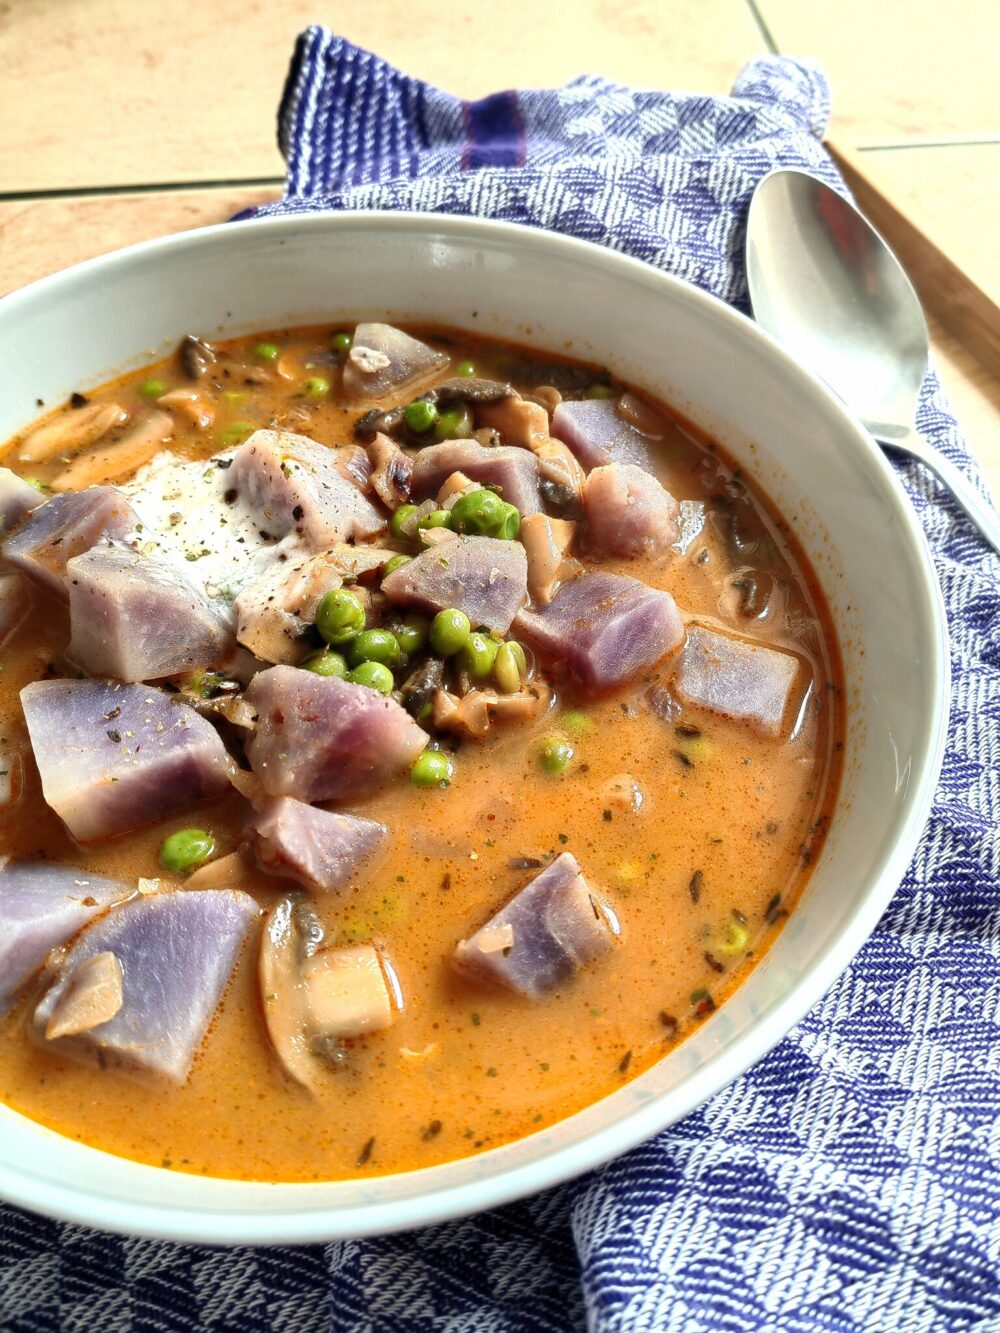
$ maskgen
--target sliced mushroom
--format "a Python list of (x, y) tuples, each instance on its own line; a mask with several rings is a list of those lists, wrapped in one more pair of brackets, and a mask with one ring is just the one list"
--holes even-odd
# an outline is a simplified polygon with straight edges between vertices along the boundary
[(162, 395), (157, 401), (159, 405), (186, 419), (195, 428), (201, 430), (207, 429), (214, 424), (216, 417), (215, 407), (204, 394), (195, 389), (179, 388)]
[(456, 471), (449, 475), (439, 490), (436, 499), (437, 507), (450, 510), (461, 495), (480, 489), (479, 484), (471, 480), (467, 475), (460, 471)]
[(666, 423), (663, 415), (649, 404), (631, 393), (624, 393), (617, 403), (617, 411), (619, 416), (642, 433), (653, 439), (662, 439), (666, 431)]
[(62, 492), (76, 490), (104, 483), (112, 483), (129, 477), (141, 466), (150, 460), (174, 434), (174, 423), (169, 415), (160, 411), (153, 411), (130, 428), (116, 440), (80, 455), (51, 482), (53, 491)]
[(380, 953), (371, 945), (361, 945), (349, 948), (321, 950), (306, 961), (304, 982), (308, 995), (310, 1018), (317, 1036), (349, 1039), (384, 1030), (393, 1023), (395, 1016), (391, 992), (384, 971)]
[(573, 521), (583, 518), (585, 512), (580, 492), (560, 482), (554, 481), (551, 477), (539, 476), (539, 493), (547, 509), (562, 519)]
[(496, 702), (491, 706), (495, 721), (520, 724), (537, 719), (548, 709), (552, 699), (552, 689), (541, 679), (533, 679), (519, 691), (504, 695), (498, 695)]
[(549, 436), (538, 436), (533, 439), (531, 447), (539, 461), (540, 477), (546, 477), (571, 489), (578, 493), (586, 478), (586, 474), (576, 457), (565, 443)]
[(560, 585), (564, 559), (572, 543), (575, 533), (575, 523), (538, 513), (524, 517), (521, 522), (519, 535), (527, 556), (528, 591), (533, 603), (538, 606), (547, 606)]
[(506, 444), (532, 449), (534, 440), (538, 438), (549, 438), (550, 426), (548, 412), (539, 404), (515, 395), (500, 401), (477, 404), (476, 415), (477, 424), (499, 431)]
[(472, 688), (460, 697), (441, 688), (434, 696), (432, 722), (436, 729), (453, 732), (477, 740), (482, 740), (488, 733), (493, 722), (510, 722), (519, 724), (537, 719), (548, 708), (552, 695), (550, 687), (542, 680), (533, 680), (522, 689), (505, 696), (491, 689)]
[(367, 411), (355, 422), (354, 431), (355, 437), (364, 442), (369, 442), (379, 434), (392, 435), (403, 425), (406, 405), (401, 404), (387, 410), (372, 408)]
[(287, 382), (300, 382), (306, 378), (308, 373), (305, 368), (301, 353), (294, 350), (289, 350), (281, 354), (275, 363), (275, 371), (280, 378)]
[(225, 889), (245, 889), (253, 881), (254, 875), (252, 868), (241, 851), (235, 851), (204, 864), (188, 876), (185, 882), (185, 890)]
[(431, 391), (435, 396), (435, 401), (443, 406), (458, 402), (465, 402), (471, 404), (494, 404), (518, 395), (511, 384), (475, 376), (448, 379), (439, 384)]
[(317, 1056), (336, 1059), (342, 1041), (380, 1031), (391, 1025), (401, 1004), (400, 988), (388, 962), (372, 944), (342, 949), (324, 949), (324, 928), (313, 910), (292, 894), (279, 902), (272, 912), (264, 932), (259, 963), (259, 977), (266, 1024), (275, 1052), (288, 1075), (308, 1089), (316, 1089), (320, 1067)]
[(127, 411), (115, 403), (95, 403), (63, 413), (54, 420), (31, 433), (23, 442), (17, 455), (21, 461), (34, 463), (45, 462), (62, 455), (71, 454), (96, 442), (113, 429), (124, 424), (128, 419)]
[(388, 435), (378, 432), (367, 448), (373, 469), (369, 480), (371, 487), (383, 502), (392, 510), (409, 501), (412, 460)]
[(484, 738), (491, 726), (490, 704), (496, 702), (497, 696), (494, 691), (473, 689), (460, 698), (441, 688), (434, 697), (432, 720), (436, 729), (453, 731), (477, 740)]
[(534, 402), (539, 403), (550, 415), (563, 400), (563, 396), (559, 389), (552, 385), (541, 385), (522, 395)]
[(113, 952), (105, 951), (94, 955), (76, 969), (69, 983), (60, 996), (45, 1028), (45, 1039), (52, 1040), (87, 1032), (113, 1018), (123, 1005), (123, 970), (119, 959)]
[(415, 668), (405, 681), (401, 689), (401, 698), (403, 705), (410, 714), (419, 720), (428, 706), (432, 705), (436, 692), (443, 687), (445, 665), (440, 659), (428, 657)]
[[(343, 581), (337, 551), (331, 551), (284, 564), (277, 564), (246, 585), (234, 601), (237, 619), (236, 638), (257, 657), (264, 662), (295, 664), (310, 651), (302, 636), (307, 626), (315, 619), (316, 608), (324, 595), (339, 588)], [(384, 552), (375, 561), (385, 558)], [(366, 548), (347, 548), (360, 551)]]
[(193, 335), (186, 335), (181, 341), (178, 352), (182, 367), (187, 375), (193, 379), (202, 379), (217, 364), (218, 356), (211, 344)]

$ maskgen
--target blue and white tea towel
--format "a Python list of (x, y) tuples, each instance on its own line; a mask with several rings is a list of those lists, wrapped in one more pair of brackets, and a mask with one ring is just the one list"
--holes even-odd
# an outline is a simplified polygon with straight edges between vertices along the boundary
[[(1000, 599), (997, 562), (935, 484), (911, 465), (901, 472), (931, 542), (948, 609), (953, 645), (952, 729), (940, 789), (914, 864), (871, 941), (826, 998), (768, 1058), (689, 1118), (595, 1175), (494, 1213), (408, 1235), (321, 1247), (224, 1252), (106, 1236), (6, 1209), (0, 1213), (0, 1321), (12, 1333), (176, 1333), (232, 1329), (244, 1333), (384, 1333), (556, 1333), (589, 1325), (602, 1333), (983, 1333), (1000, 1329), (1000, 850), (995, 823), (1000, 785)], [(579, 236), (620, 249), (745, 307), (742, 230), (752, 186), (775, 165), (808, 168), (839, 184), (819, 141), (830, 109), (824, 75), (808, 61), (762, 58), (740, 74), (730, 98), (630, 90), (590, 76), (552, 92), (507, 92), (468, 104), (410, 77), (316, 26), (299, 39), (280, 113), (280, 142), (288, 163), (287, 195), (261, 214), (349, 208), (413, 209), (497, 217)], [(918, 424), (923, 433), (967, 471), (974, 470), (935, 377), (924, 385)]]

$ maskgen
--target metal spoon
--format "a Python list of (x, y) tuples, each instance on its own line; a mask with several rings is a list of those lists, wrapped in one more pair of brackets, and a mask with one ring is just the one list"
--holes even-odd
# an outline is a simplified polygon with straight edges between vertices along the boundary
[(759, 182), (750, 205), (746, 246), (747, 275), (754, 318), (801, 362), (826, 382), (858, 417), (881, 446), (911, 455), (935, 473), (993, 548), (1000, 552), (1000, 518), (955, 466), (917, 434), (914, 423), (918, 392), (928, 366), (929, 334), (917, 294), (894, 254), (864, 216), (824, 182), (802, 171), (777, 170)]

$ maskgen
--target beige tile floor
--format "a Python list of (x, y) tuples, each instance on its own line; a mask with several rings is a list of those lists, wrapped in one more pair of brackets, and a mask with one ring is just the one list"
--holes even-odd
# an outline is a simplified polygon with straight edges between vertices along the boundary
[[(76, 261), (141, 239), (224, 219), (238, 208), (278, 194), (282, 167), (274, 142), (274, 113), (295, 34), (311, 20), (325, 21), (350, 38), (463, 96), (479, 96), (503, 86), (544, 86), (590, 70), (639, 85), (726, 91), (743, 63), (766, 49), (817, 56), (830, 74), (834, 96), (833, 138), (862, 153), (867, 171), (1000, 304), (1000, 251), (994, 241), (1000, 206), (1000, 97), (992, 65), (1000, 40), (1000, 3), (984, 0), (840, 0), (835, 9), (799, 0), (507, 0), (501, 12), (488, 0), (201, 0), (10, 0), (0, 4), (0, 293)], [(995, 490), (1000, 493), (1000, 385), (999, 372), (934, 326), (935, 345), (945, 378)]]

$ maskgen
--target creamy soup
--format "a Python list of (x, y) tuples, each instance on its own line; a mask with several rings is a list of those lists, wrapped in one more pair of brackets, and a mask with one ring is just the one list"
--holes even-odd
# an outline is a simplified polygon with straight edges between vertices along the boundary
[(250, 1179), (308, 1181), (408, 1170), (480, 1152), (545, 1127), (610, 1093), (666, 1055), (742, 982), (800, 896), (836, 799), (843, 722), (839, 654), (820, 591), (785, 522), (712, 441), (600, 369), (449, 330), (297, 327), (214, 344), (189, 337), (170, 358), (74, 398), (7, 445), (2, 476), (0, 831), (1, 1014), (0, 1095), (14, 1109), (89, 1145), (174, 1170)]

